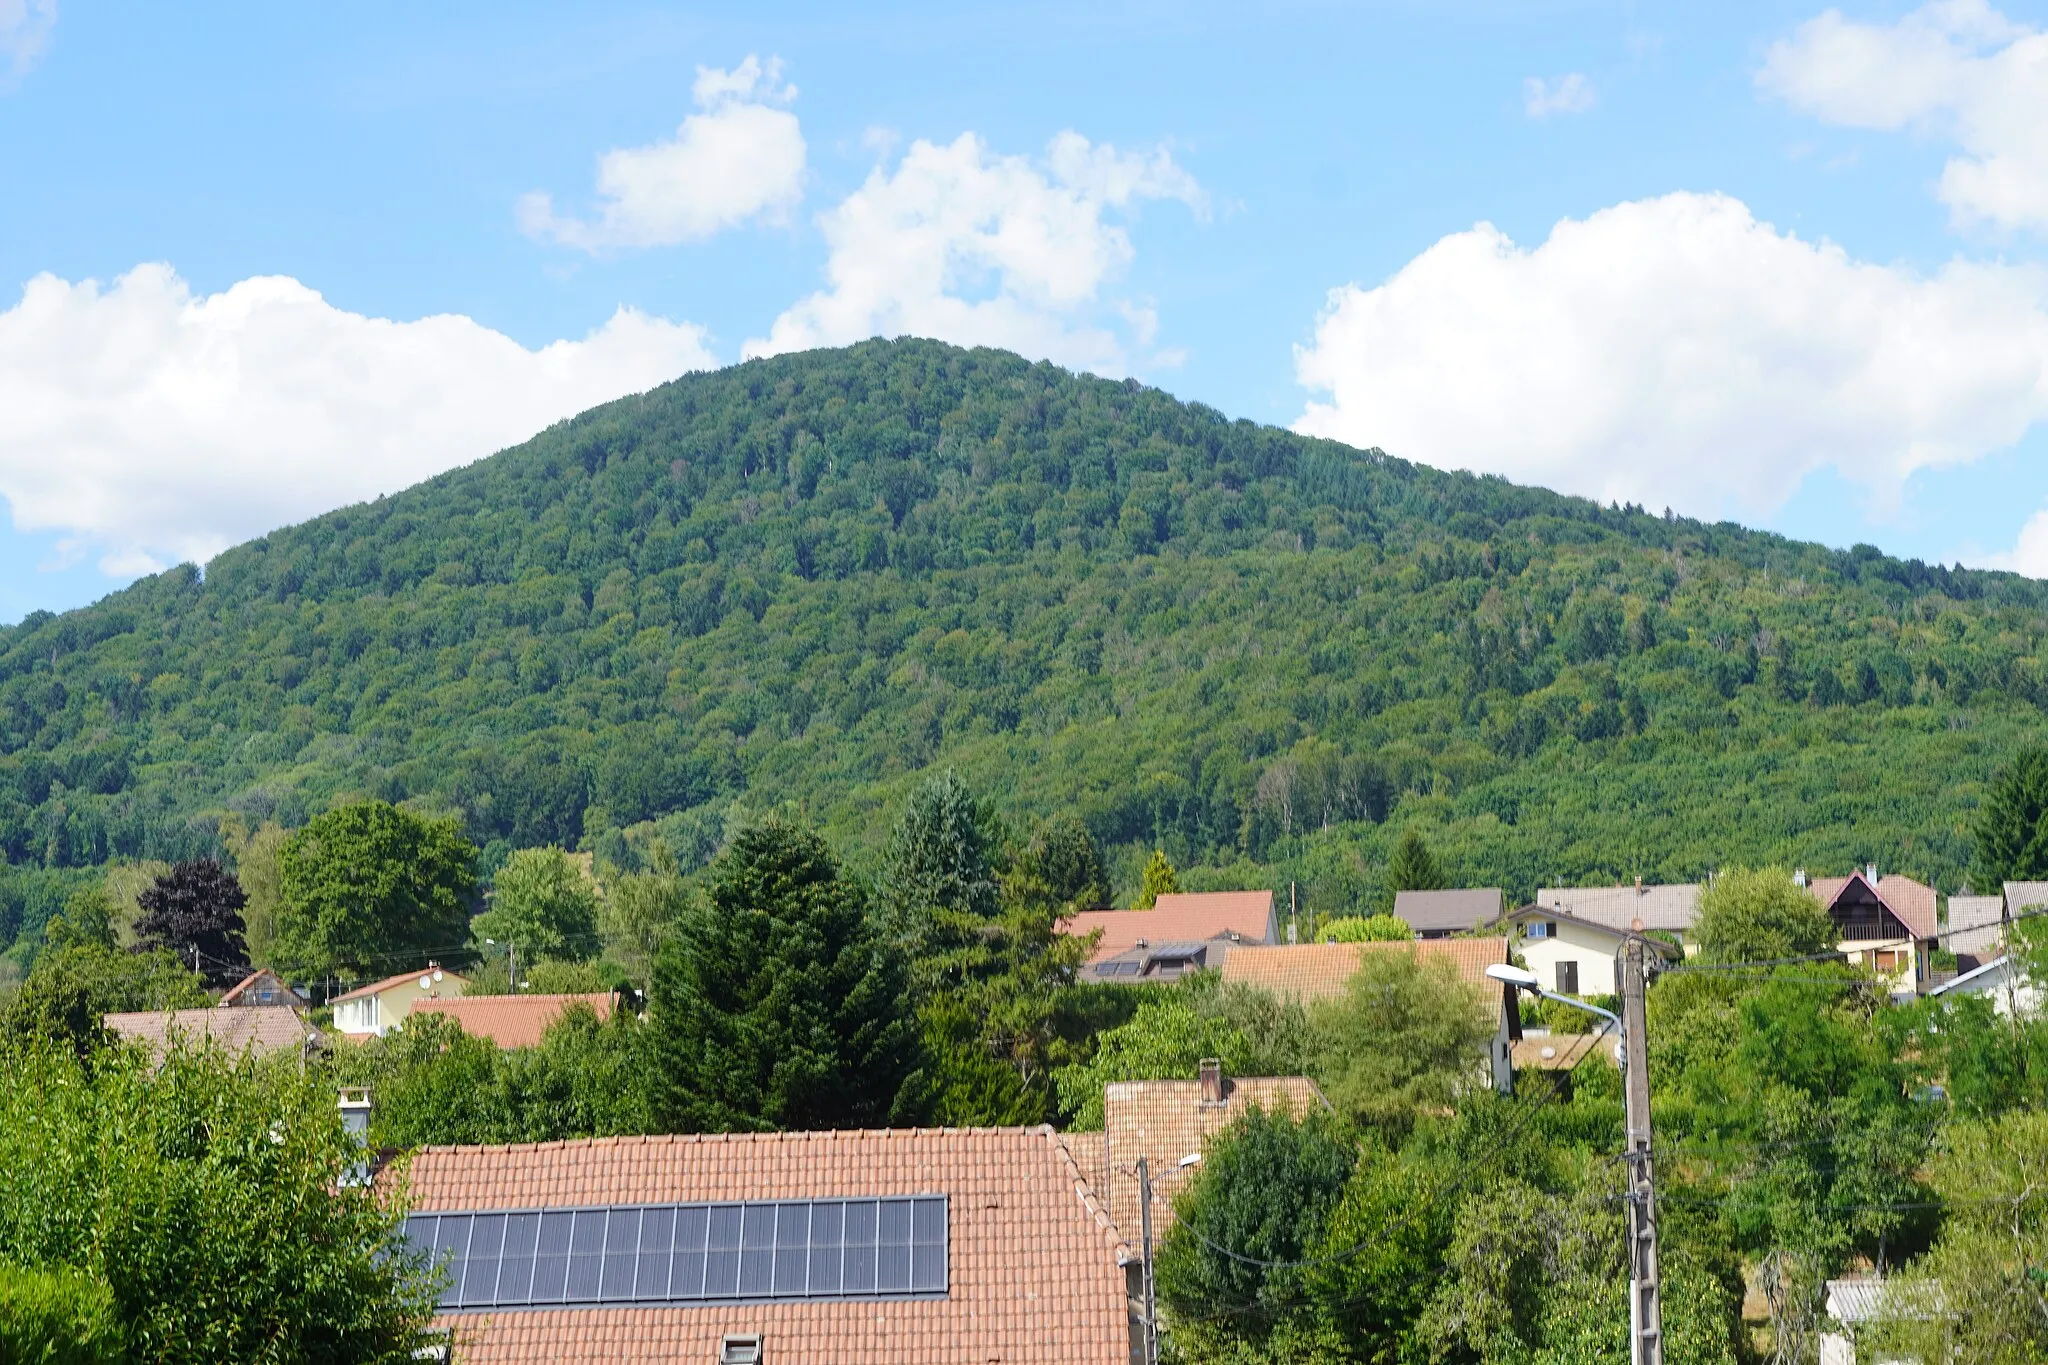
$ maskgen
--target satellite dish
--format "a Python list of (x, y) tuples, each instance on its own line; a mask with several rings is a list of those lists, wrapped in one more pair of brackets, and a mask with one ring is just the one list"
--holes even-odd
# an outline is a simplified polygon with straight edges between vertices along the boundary
[(433, 978), (427, 975), (423, 975), (419, 980), (419, 987), (423, 990), (430, 989), (433, 983)]
[(435, 969), (432, 973), (432, 978), (433, 982), (437, 983), (443, 980), (444, 974), (440, 969)]

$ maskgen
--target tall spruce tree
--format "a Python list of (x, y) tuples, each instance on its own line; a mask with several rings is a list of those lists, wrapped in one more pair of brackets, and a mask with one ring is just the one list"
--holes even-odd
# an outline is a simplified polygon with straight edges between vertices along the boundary
[(999, 892), (992, 863), (996, 845), (990, 815), (963, 781), (949, 772), (926, 781), (913, 794), (886, 847), (883, 883), (886, 920), (904, 955), (916, 965), (944, 958), (971, 944), (999, 911)]
[(135, 926), (140, 949), (167, 949), (216, 988), (233, 984), (247, 974), (250, 965), (244, 944), (242, 911), (248, 900), (237, 879), (216, 859), (206, 858), (177, 863), (137, 897), (142, 914)]
[(900, 957), (868, 924), (859, 888), (844, 878), (828, 847), (816, 835), (773, 819), (742, 831), (712, 865), (706, 901), (683, 915), (656, 962), (651, 1027), (656, 1112), (674, 1131), (758, 1131), (882, 1126), (909, 1118), (917, 1088), (917, 1045)]
[(2024, 749), (1999, 773), (1978, 810), (1974, 824), (1976, 879), (1987, 891), (1996, 891), (2004, 882), (2048, 879), (2048, 748)]
[(1387, 876), (1391, 892), (1443, 889), (1447, 884), (1446, 874), (1419, 832), (1410, 828), (1400, 836), (1389, 860)]

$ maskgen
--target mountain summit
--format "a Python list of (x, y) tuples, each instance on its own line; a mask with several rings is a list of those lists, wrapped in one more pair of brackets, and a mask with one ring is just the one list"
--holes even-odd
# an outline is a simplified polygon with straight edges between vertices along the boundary
[(347, 508), (149, 579), (88, 608), (0, 630), (0, 845), (11, 863), (65, 866), (210, 849), (221, 813), (295, 824), (344, 794), (368, 793), (458, 813), (479, 843), (586, 845), (628, 859), (659, 834), (687, 861), (705, 856), (736, 812), (791, 804), (862, 845), (914, 773), (951, 766), (1013, 819), (1076, 810), (1108, 845), (1368, 881), (1394, 828), (1422, 827), (1459, 879), (1529, 892), (1542, 881), (1692, 876), (1728, 861), (1880, 862), (1955, 882), (1969, 857), (1961, 822), (1993, 764), (2042, 725), (2044, 585), (1830, 549), (1428, 468), (1238, 420), (1137, 384), (1083, 377), (1004, 353), (905, 339), (780, 357), (684, 378), (553, 426), (525, 444), (374, 503)]

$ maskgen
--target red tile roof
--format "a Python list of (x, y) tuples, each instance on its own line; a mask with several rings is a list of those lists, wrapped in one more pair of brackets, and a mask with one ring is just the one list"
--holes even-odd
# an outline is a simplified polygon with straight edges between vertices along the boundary
[(1141, 938), (1148, 943), (1198, 942), (1232, 936), (1249, 943), (1272, 943), (1275, 925), (1270, 891), (1163, 895), (1153, 910), (1082, 911), (1060, 921), (1061, 932), (1082, 937), (1098, 929), (1103, 932), (1094, 959), (1110, 957), (1135, 947)]
[(1140, 1190), (1135, 1173), (1138, 1157), (1146, 1157), (1154, 1187), (1155, 1236), (1161, 1236), (1173, 1221), (1171, 1201), (1194, 1175), (1194, 1168), (1180, 1166), (1181, 1158), (1204, 1150), (1209, 1138), (1254, 1106), (1298, 1118), (1314, 1107), (1328, 1108), (1328, 1102), (1314, 1081), (1306, 1077), (1224, 1078), (1225, 1099), (1220, 1105), (1202, 1102), (1200, 1080), (1162, 1080), (1112, 1083), (1105, 1088), (1104, 1130), (1101, 1134), (1071, 1133), (1068, 1141), (1077, 1148), (1091, 1145), (1100, 1147), (1106, 1201), (1113, 1221), (1122, 1229), (1139, 1228)]
[(609, 993), (540, 995), (466, 996), (452, 998), (422, 999), (413, 1005), (411, 1014), (441, 1014), (453, 1018), (467, 1034), (491, 1040), (503, 1049), (536, 1046), (549, 1026), (573, 1004), (589, 1006), (601, 1022), (611, 1017), (614, 999)]
[(425, 967), (396, 974), (379, 981), (367, 984), (332, 998), (327, 1002), (331, 1005), (381, 993), (391, 988), (435, 971), (441, 971), (446, 979), (466, 985), (467, 979), (452, 971), (430, 964)]
[(1342, 996), (1366, 952), (1416, 952), (1450, 961), (1462, 981), (1487, 988), (1486, 966), (1508, 960), (1508, 941), (1503, 937), (1465, 939), (1234, 947), (1221, 966), (1224, 982), (1239, 982), (1310, 1002)]
[(943, 1193), (949, 1197), (950, 1287), (945, 1299), (740, 1303), (683, 1307), (540, 1309), (447, 1315), (439, 1321), (457, 1331), (455, 1357), (466, 1365), (512, 1362), (715, 1362), (725, 1334), (761, 1333), (768, 1361), (829, 1362), (833, 1365), (984, 1365), (1130, 1365), (1131, 1329), (1123, 1266), (1134, 1254), (1103, 1211), (1058, 1134), (1038, 1129), (813, 1132), (624, 1138), (502, 1147), (426, 1148), (413, 1157), (406, 1177), (414, 1210), (445, 1211), (705, 1200), (726, 1201)]
[(109, 1013), (103, 1019), (104, 1027), (122, 1036), (144, 1042), (158, 1055), (166, 1050), (170, 1033), (176, 1032), (193, 1042), (208, 1038), (234, 1052), (250, 1048), (260, 1053), (300, 1047), (314, 1032), (295, 1009), (285, 1005), (221, 1008), (217, 1006), (177, 1010)]
[(1934, 888), (1910, 878), (1894, 874), (1881, 877), (1873, 884), (1861, 871), (1846, 877), (1815, 878), (1809, 890), (1829, 910), (1854, 881), (1874, 890), (1877, 897), (1902, 923), (1915, 939), (1934, 938), (1938, 933), (1938, 894)]

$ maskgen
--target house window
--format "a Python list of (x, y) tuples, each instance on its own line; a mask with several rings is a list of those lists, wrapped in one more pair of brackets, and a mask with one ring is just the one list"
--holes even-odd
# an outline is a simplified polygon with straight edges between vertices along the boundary
[(1578, 965), (1576, 961), (1560, 961), (1555, 964), (1556, 991), (1563, 994), (1576, 995), (1579, 991)]
[(1556, 936), (1556, 926), (1554, 922), (1544, 921), (1538, 921), (1530, 923), (1528, 936), (1533, 939), (1548, 939)]
[(1897, 975), (1906, 969), (1909, 959), (1907, 952), (1903, 950), (1877, 950), (1873, 955), (1875, 968), (1878, 972), (1885, 975)]
[(410, 1245), (443, 1266), (447, 1276), (438, 1306), (444, 1310), (541, 1305), (577, 1306), (794, 1299), (860, 1299), (942, 1297), (948, 1292), (948, 1219), (945, 1195), (864, 1199), (634, 1206), (414, 1214), (404, 1229)]

